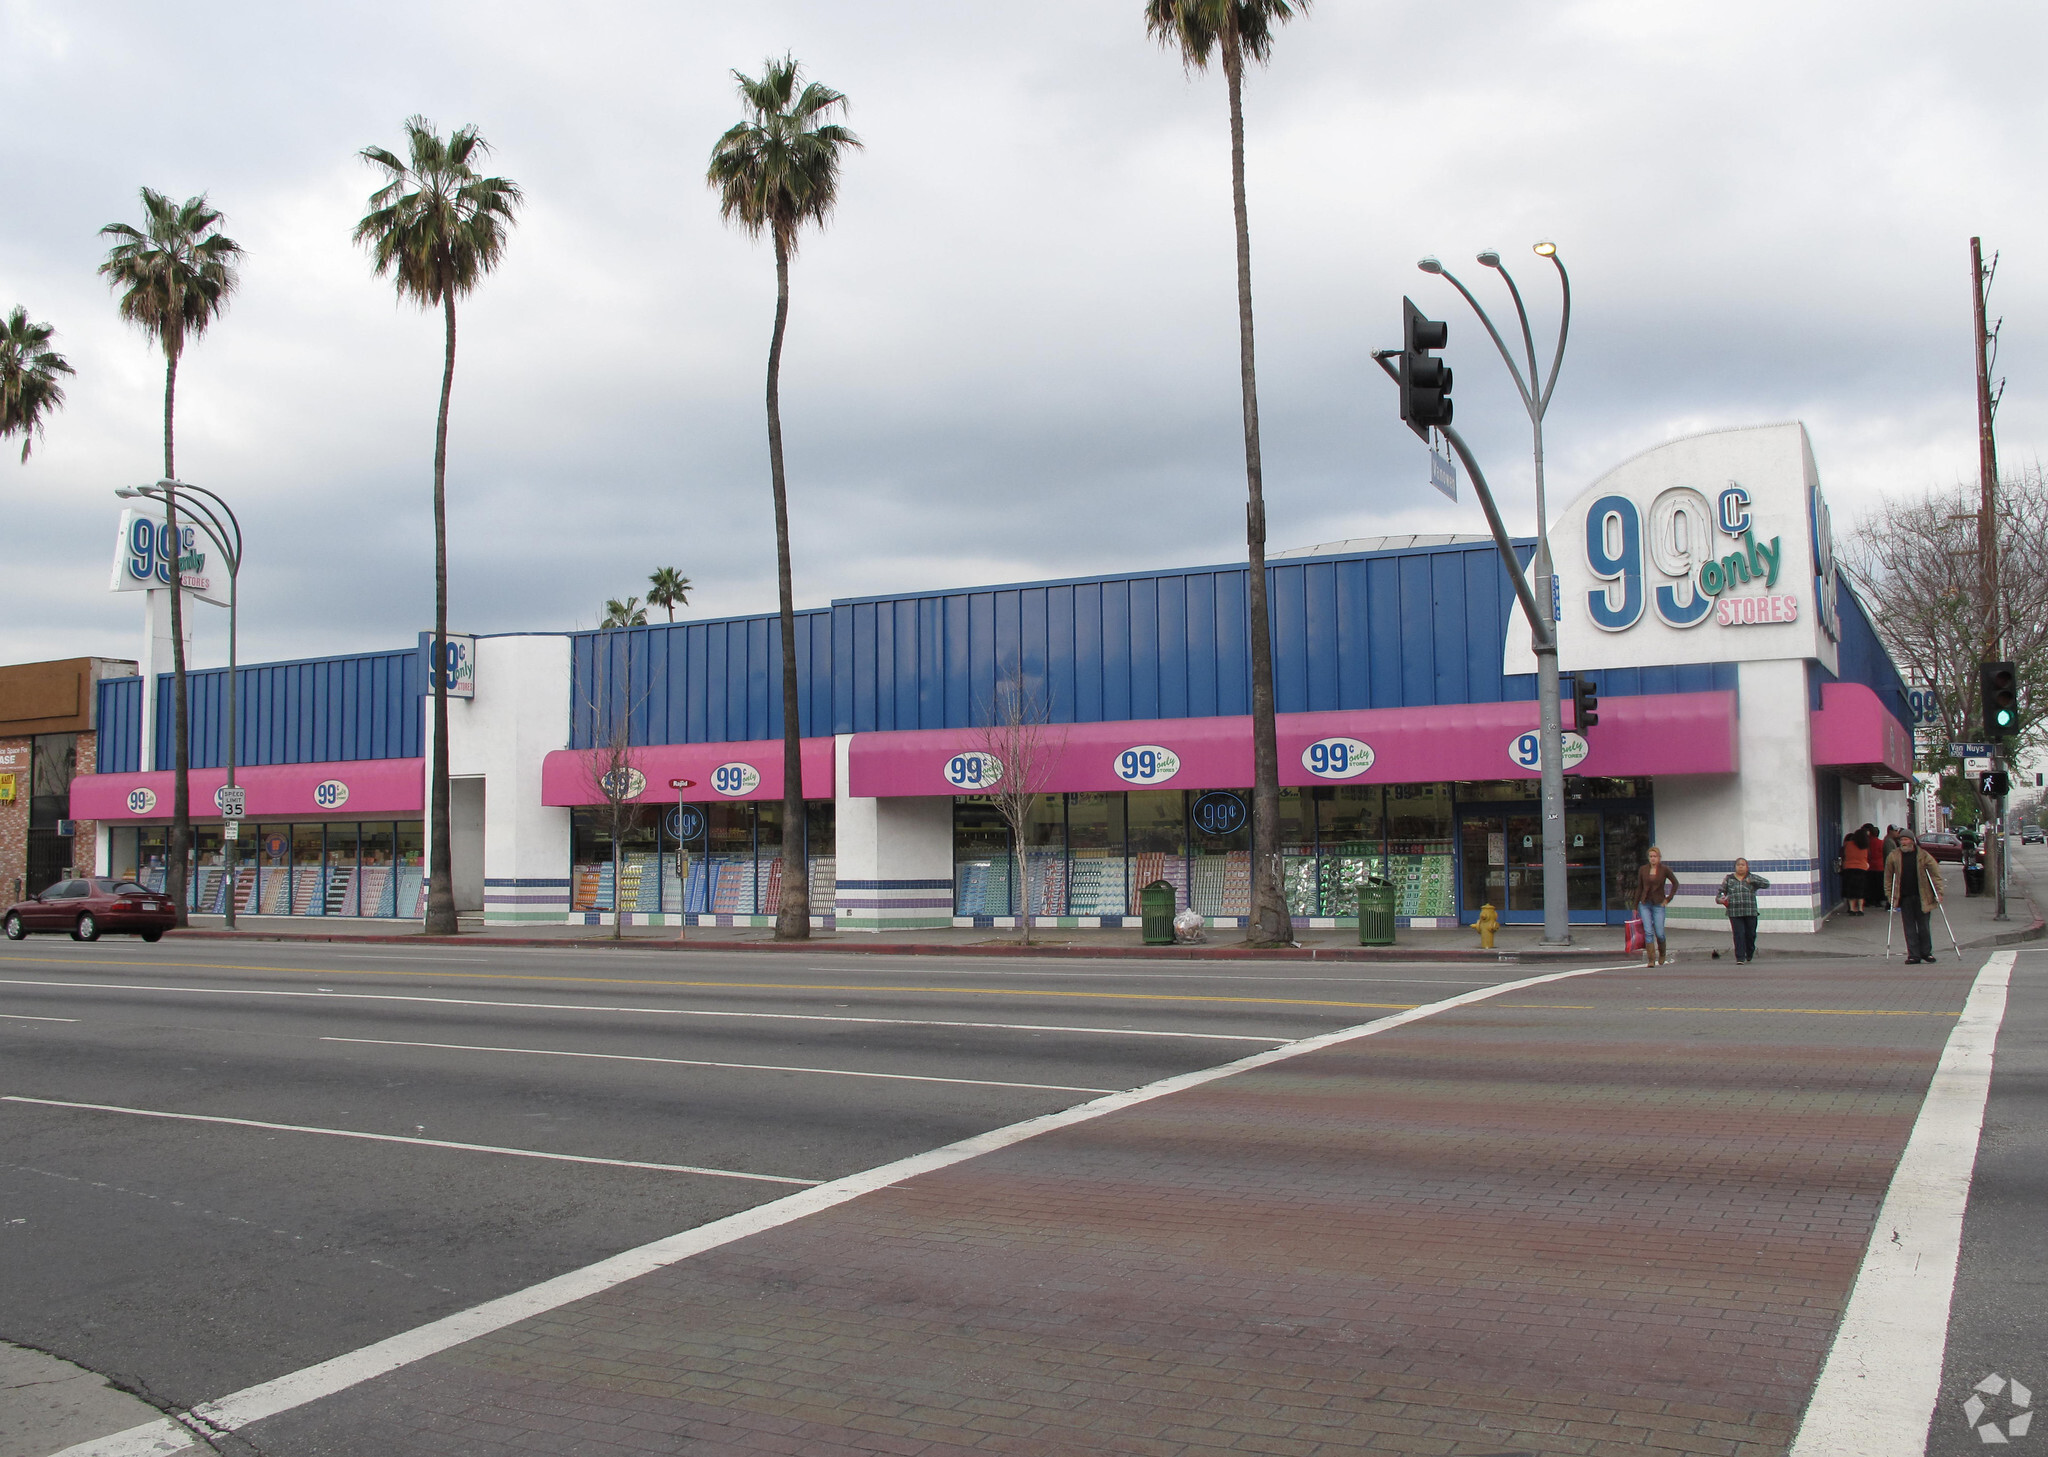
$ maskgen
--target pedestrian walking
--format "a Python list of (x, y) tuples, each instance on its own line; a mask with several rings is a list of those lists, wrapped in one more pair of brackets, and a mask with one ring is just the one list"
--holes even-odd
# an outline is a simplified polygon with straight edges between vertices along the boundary
[(1756, 892), (1770, 885), (1768, 879), (1752, 874), (1747, 858), (1737, 857), (1731, 873), (1723, 878), (1717, 900), (1726, 910), (1733, 937), (1736, 963), (1742, 964), (1752, 961), (1756, 953), (1756, 939), (1759, 916)]
[(1842, 893), (1847, 903), (1846, 915), (1862, 916), (1867, 893), (1867, 882), (1871, 868), (1871, 841), (1866, 829), (1859, 827), (1844, 839), (1841, 855), (1841, 871)]
[(1906, 965), (1935, 962), (1932, 948), (1931, 915), (1943, 902), (1943, 879), (1933, 855), (1918, 847), (1914, 835), (1902, 833), (1884, 868), (1884, 892), (1899, 911), (1904, 929)]
[(1668, 959), (1666, 945), (1666, 926), (1668, 903), (1679, 888), (1678, 876), (1671, 868), (1663, 863), (1659, 846), (1651, 846), (1648, 851), (1648, 863), (1639, 869), (1637, 901), (1645, 937), (1645, 966), (1663, 965)]

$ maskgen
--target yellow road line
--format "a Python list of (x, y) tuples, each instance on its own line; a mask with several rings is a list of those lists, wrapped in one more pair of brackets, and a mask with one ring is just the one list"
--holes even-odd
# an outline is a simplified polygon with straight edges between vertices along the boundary
[(1842, 1016), (1921, 1016), (1956, 1017), (1960, 1012), (1910, 1009), (1863, 1009), (1772, 1007), (1714, 1007), (1656, 1006), (1642, 1009), (1650, 1011), (1727, 1013), (1749, 1013)]
[(152, 967), (134, 961), (105, 958), (45, 958), (12, 956), (0, 959), (0, 969), (10, 962), (55, 965), (93, 964), (156, 972), (217, 969), (232, 972), (258, 972), (327, 977), (375, 976), (527, 982), (750, 990), (786, 990), (825, 992), (949, 994), (1147, 1002), (1318, 1007), (1377, 1010), (1410, 1010), (1421, 1004), (1305, 999), (1295, 999), (943, 986), (903, 986), (815, 983), (780, 983), (583, 977), (560, 975), (537, 976), (507, 973), (317, 968), (171, 962)]

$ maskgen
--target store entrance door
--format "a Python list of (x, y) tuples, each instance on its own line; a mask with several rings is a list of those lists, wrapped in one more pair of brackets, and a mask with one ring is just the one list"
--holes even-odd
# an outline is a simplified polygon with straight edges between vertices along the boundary
[[(1521, 804), (1513, 809), (1465, 807), (1460, 813), (1460, 920), (1468, 924), (1477, 919), (1481, 905), (1492, 904), (1503, 922), (1538, 923), (1543, 917), (1542, 817)], [(1640, 808), (1569, 808), (1565, 822), (1570, 919), (1577, 923), (1618, 923), (1627, 917), (1637, 864), (1636, 847), (1648, 845), (1648, 814)]]

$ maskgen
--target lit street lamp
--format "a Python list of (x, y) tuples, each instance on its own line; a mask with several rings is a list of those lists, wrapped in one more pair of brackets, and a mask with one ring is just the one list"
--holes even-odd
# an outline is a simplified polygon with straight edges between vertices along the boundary
[(1474, 295), (1433, 256), (1417, 263), (1422, 271), (1444, 277), (1464, 296), (1486, 328), (1517, 385), (1532, 425), (1537, 533), (1534, 594), (1540, 619), (1532, 625), (1538, 668), (1538, 695), (1543, 747), (1540, 760), (1542, 792), (1544, 943), (1570, 944), (1568, 886), (1565, 846), (1561, 699), (1556, 636), (1557, 598), (1548, 538), (1544, 466), (1543, 421), (1559, 371), (1569, 327), (1571, 300), (1569, 279), (1553, 242), (1537, 242), (1532, 250), (1555, 265), (1562, 289), (1562, 310), (1553, 360), (1546, 380), (1540, 369), (1529, 320), (1520, 292), (1495, 250), (1478, 253), (1477, 262), (1498, 272), (1508, 287), (1520, 325), (1528, 366), (1526, 379), (1511, 349)]
[[(118, 488), (114, 494), (123, 499), (143, 498), (167, 505), (167, 488), (174, 488), (187, 515), (215, 546), (227, 564), (229, 579), (229, 632), (226, 751), (226, 787), (232, 792), (236, 787), (239, 724), (237, 704), (237, 647), (238, 577), (242, 556), (242, 535), (238, 520), (224, 499), (210, 490), (179, 481), (161, 481), (147, 485)], [(224, 837), (225, 927), (235, 929), (239, 839)]]

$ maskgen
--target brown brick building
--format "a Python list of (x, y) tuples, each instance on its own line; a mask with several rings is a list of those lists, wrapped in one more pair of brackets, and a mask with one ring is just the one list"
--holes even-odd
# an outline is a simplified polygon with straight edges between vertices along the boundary
[(92, 772), (96, 763), (95, 686), (101, 678), (132, 676), (137, 670), (133, 661), (78, 658), (0, 667), (0, 890), (11, 900), (33, 894), (72, 873), (90, 873), (94, 858), (93, 826), (87, 821), (70, 834), (70, 784), (76, 774)]

